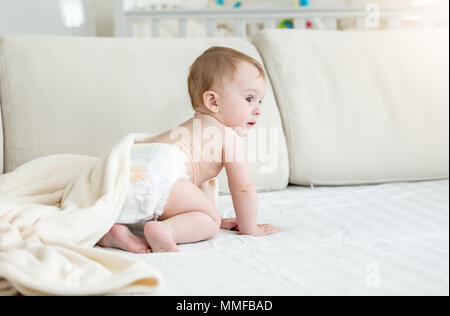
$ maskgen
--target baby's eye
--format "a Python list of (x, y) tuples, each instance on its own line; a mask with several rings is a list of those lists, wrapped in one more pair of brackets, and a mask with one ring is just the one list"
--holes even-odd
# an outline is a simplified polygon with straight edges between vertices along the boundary
[(249, 102), (249, 103), (253, 101), (253, 97), (251, 96), (250, 96), (246, 98), (247, 102)]

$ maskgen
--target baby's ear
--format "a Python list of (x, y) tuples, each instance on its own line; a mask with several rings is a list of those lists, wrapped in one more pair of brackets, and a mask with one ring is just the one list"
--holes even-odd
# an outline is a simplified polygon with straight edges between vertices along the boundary
[(215, 113), (219, 112), (219, 109), (217, 104), (217, 100), (218, 96), (214, 91), (210, 90), (203, 93), (203, 100), (205, 107)]

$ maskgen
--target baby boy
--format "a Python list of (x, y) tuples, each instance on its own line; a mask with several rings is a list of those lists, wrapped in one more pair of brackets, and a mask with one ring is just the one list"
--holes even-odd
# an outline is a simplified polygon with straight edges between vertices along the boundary
[[(261, 112), (260, 106), (266, 90), (266, 77), (262, 67), (256, 60), (231, 48), (221, 47), (212, 47), (199, 56), (191, 66), (188, 81), (188, 89), (195, 116), (173, 129), (147, 139), (142, 143), (133, 145), (130, 155), (130, 185), (120, 216), (109, 232), (97, 244), (104, 247), (113, 247), (137, 253), (178, 251), (177, 244), (206, 240), (214, 237), (220, 228), (238, 230), (241, 234), (261, 236), (283, 231), (271, 224), (257, 224), (257, 193), (244, 155), (245, 149), (243, 140), (248, 130), (254, 127)], [(207, 190), (202, 190), (202, 185), (217, 176), (225, 168), (236, 217), (223, 220), (216, 206), (213, 193)], [(204, 134), (212, 136), (208, 140)]]

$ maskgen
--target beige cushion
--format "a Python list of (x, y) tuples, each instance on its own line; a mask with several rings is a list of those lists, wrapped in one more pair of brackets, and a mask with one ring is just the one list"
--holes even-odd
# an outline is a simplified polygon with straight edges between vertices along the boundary
[(290, 166), (290, 182), (296, 184), (308, 184), (339, 185), (447, 178), (449, 165), (449, 46), (448, 30), (358, 32), (305, 31), (297, 30), (270, 30), (259, 34), (254, 42), (263, 57), (272, 81), (282, 117), (289, 150)]
[[(5, 121), (5, 169), (10, 171), (20, 165), (37, 157), (59, 153), (83, 154), (101, 157), (124, 135), (131, 132), (161, 133), (178, 125), (194, 115), (187, 92), (188, 68), (198, 55), (211, 46), (215, 45), (230, 46), (261, 60), (257, 50), (248, 42), (237, 39), (153, 39), (26, 36), (0, 38), (0, 53), (3, 59), (0, 69), (2, 90), (1, 104)], [(257, 162), (250, 165), (258, 190), (280, 190), (287, 186), (289, 176), (287, 151), (280, 118), (273, 92), (269, 86), (260, 125), (280, 129), (278, 148), (280, 158), (270, 173), (261, 173), (261, 168), (268, 164)], [(220, 193), (228, 192), (225, 174), (220, 177)]]

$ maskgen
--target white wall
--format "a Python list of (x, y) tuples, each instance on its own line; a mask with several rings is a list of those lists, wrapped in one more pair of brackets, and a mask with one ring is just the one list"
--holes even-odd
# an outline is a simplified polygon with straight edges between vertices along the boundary
[(67, 27), (62, 13), (62, 1), (68, 0), (0, 0), (0, 35), (17, 35), (21, 34), (30, 35), (40, 34), (49, 35), (93, 36), (96, 34), (95, 15), (94, 8), (95, 2), (92, 0), (75, 0), (80, 2), (82, 6), (84, 18), (84, 23), (79, 27)]

